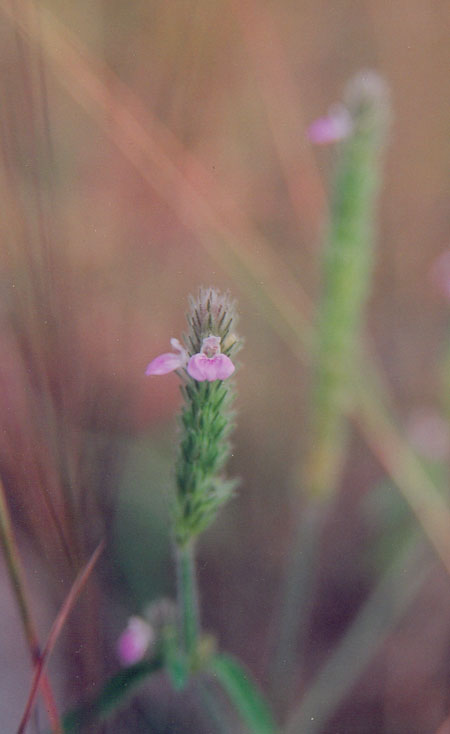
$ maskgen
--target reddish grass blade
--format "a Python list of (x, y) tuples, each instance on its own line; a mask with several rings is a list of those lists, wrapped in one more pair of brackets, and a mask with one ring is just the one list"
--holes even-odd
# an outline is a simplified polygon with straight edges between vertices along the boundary
[(81, 592), (93, 570), (97, 561), (105, 546), (105, 542), (102, 540), (97, 547), (83, 570), (77, 576), (68, 595), (65, 600), (53, 624), (49, 634), (47, 642), (35, 666), (33, 679), (27, 703), (18, 729), (16, 734), (23, 734), (31, 715), (39, 684), (47, 661), (53, 650), (69, 614), (72, 610)]
[[(40, 650), (38, 637), (27, 596), (25, 582), (25, 576), (13, 530), (3, 484), (0, 478), (0, 543), (3, 548), (7, 567), (10, 580), (19, 610), (32, 662), (36, 664), (40, 656)], [(46, 674), (41, 677), (40, 687), (51, 726), (54, 734), (58, 734), (62, 731), (57, 709), (52, 690)]]

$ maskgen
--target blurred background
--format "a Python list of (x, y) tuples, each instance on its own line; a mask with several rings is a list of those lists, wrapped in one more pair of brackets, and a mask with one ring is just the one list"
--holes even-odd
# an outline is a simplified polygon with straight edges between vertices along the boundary
[[(114, 645), (130, 614), (141, 614), (152, 600), (175, 593), (168, 521), (179, 396), (177, 376), (145, 378), (145, 365), (184, 332), (188, 295), (202, 285), (229, 289), (238, 301), (245, 344), (237, 377), (237, 417), (231, 473), (241, 477), (241, 488), (200, 544), (199, 569), (204, 628), (216, 635), (220, 646), (241, 658), (270, 698), (272, 649), (279, 611), (277, 601), (295, 515), (303, 500), (296, 476), (307, 436), (307, 412), (311, 378), (308, 353), (300, 354), (285, 323), (312, 319), (319, 294), (321, 247), (335, 149), (311, 147), (306, 127), (342, 97), (344, 83), (363, 67), (377, 70), (390, 86), (393, 112), (380, 205), (375, 273), (365, 322), (366, 338), (384, 375), (398, 432), (409, 438), (424, 471), (448, 499), (447, 466), (450, 453), (448, 326), (450, 263), (436, 259), (450, 247), (449, 4), (441, 0), (313, 2), (309, 0), (119, 0), (20, 2), (0, 1), (0, 105), (2, 230), (0, 261), (0, 469), (25, 570), (31, 605), (42, 640), (76, 576), (102, 536), (107, 547), (60, 637), (48, 671), (62, 711), (77, 703), (119, 668)], [(358, 426), (353, 425), (344, 471), (321, 544), (308, 634), (291, 677), (291, 699), (272, 703), (282, 723), (311, 691), (328, 712), (320, 724), (291, 731), (352, 734), (433, 734), (450, 713), (450, 591), (448, 571)], [(213, 732), (188, 694), (176, 695), (158, 678), (99, 732)], [(1, 562), (0, 717), (5, 733), (17, 728), (31, 680), (31, 666), (5, 567)], [(405, 569), (379, 603), (369, 637), (359, 638), (338, 670), (362, 668), (340, 688), (331, 675), (322, 688), (317, 676), (406, 538), (414, 547), (422, 577)], [(44, 714), (39, 710), (29, 730), (45, 731)], [(387, 607), (398, 611), (376, 636)]]

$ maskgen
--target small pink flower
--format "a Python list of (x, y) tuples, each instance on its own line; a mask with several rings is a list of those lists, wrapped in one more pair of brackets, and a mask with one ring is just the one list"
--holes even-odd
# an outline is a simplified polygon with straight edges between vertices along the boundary
[(318, 118), (309, 126), (307, 134), (309, 139), (312, 143), (321, 145), (336, 142), (345, 138), (351, 133), (352, 127), (352, 122), (350, 114), (346, 108), (342, 105), (335, 105), (329, 110), (328, 115)]
[(179, 353), (177, 354), (173, 352), (162, 354), (155, 358), (148, 366), (146, 370), (146, 375), (162, 375), (176, 370), (185, 366), (188, 360), (188, 354), (177, 339), (173, 338), (170, 340), (172, 347)]
[(213, 381), (218, 379), (222, 380), (228, 378), (234, 372), (235, 368), (230, 358), (225, 355), (220, 353), (220, 337), (211, 335), (203, 340), (201, 352), (196, 354), (191, 357), (188, 363), (187, 368), (189, 375), (198, 381)]
[(117, 643), (117, 654), (120, 661), (124, 666), (128, 666), (138, 662), (143, 658), (154, 639), (154, 632), (152, 627), (141, 618), (137, 616), (133, 616), (129, 618), (127, 626), (120, 636)]

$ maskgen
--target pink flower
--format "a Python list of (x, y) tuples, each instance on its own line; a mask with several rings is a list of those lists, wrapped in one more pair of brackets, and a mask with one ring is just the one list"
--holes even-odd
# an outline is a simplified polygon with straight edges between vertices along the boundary
[(177, 354), (173, 352), (161, 354), (150, 362), (146, 370), (146, 375), (162, 375), (176, 370), (185, 366), (188, 360), (188, 354), (177, 339), (173, 338), (170, 340), (172, 347), (179, 353)]
[(352, 127), (352, 122), (351, 117), (347, 109), (342, 105), (335, 105), (329, 110), (328, 115), (318, 118), (309, 126), (307, 134), (312, 143), (321, 145), (336, 142), (345, 138), (351, 133)]
[(129, 618), (127, 626), (120, 636), (117, 643), (117, 654), (120, 661), (124, 666), (128, 666), (138, 662), (143, 658), (150, 645), (154, 640), (154, 632), (152, 627), (141, 618), (137, 616), (133, 616)]
[(162, 375), (187, 366), (187, 373), (197, 381), (213, 381), (218, 379), (222, 380), (227, 378), (234, 372), (235, 368), (230, 358), (220, 352), (220, 337), (211, 335), (203, 340), (201, 351), (190, 358), (187, 352), (176, 338), (171, 338), (171, 344), (178, 353), (165, 353), (155, 358), (148, 366), (146, 370), (146, 375)]
[(198, 381), (213, 381), (218, 379), (222, 380), (228, 378), (234, 372), (235, 368), (230, 358), (225, 355), (220, 353), (220, 337), (211, 335), (203, 340), (201, 352), (196, 354), (191, 357), (188, 363), (187, 368), (189, 375)]

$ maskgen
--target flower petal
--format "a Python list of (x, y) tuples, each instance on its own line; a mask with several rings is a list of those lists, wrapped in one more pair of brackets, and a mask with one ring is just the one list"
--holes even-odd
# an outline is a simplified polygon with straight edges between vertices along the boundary
[(225, 379), (231, 376), (235, 370), (235, 367), (231, 359), (227, 356), (223, 354), (219, 354), (210, 361), (215, 363), (217, 379)]
[(222, 354), (217, 355), (210, 359), (206, 355), (199, 353), (190, 358), (187, 369), (190, 376), (199, 381), (213, 381), (219, 379), (223, 380), (230, 376), (234, 372), (235, 368), (230, 358)]
[(178, 351), (186, 364), (187, 360), (188, 362), (188, 354), (186, 350), (182, 345), (179, 340), (175, 338), (171, 338), (170, 341), (171, 345), (175, 351)]
[(208, 361), (206, 356), (200, 353), (199, 353), (192, 356), (189, 361), (187, 367), (188, 374), (193, 378), (199, 381), (203, 381), (207, 379), (204, 373), (203, 363), (205, 360)]
[(162, 375), (171, 372), (184, 366), (185, 360), (182, 354), (168, 353), (163, 353), (151, 361), (146, 370), (146, 375)]
[(143, 658), (154, 638), (154, 631), (144, 620), (138, 617), (131, 617), (126, 628), (119, 637), (117, 644), (117, 654), (120, 661), (124, 666), (128, 666), (137, 662)]

